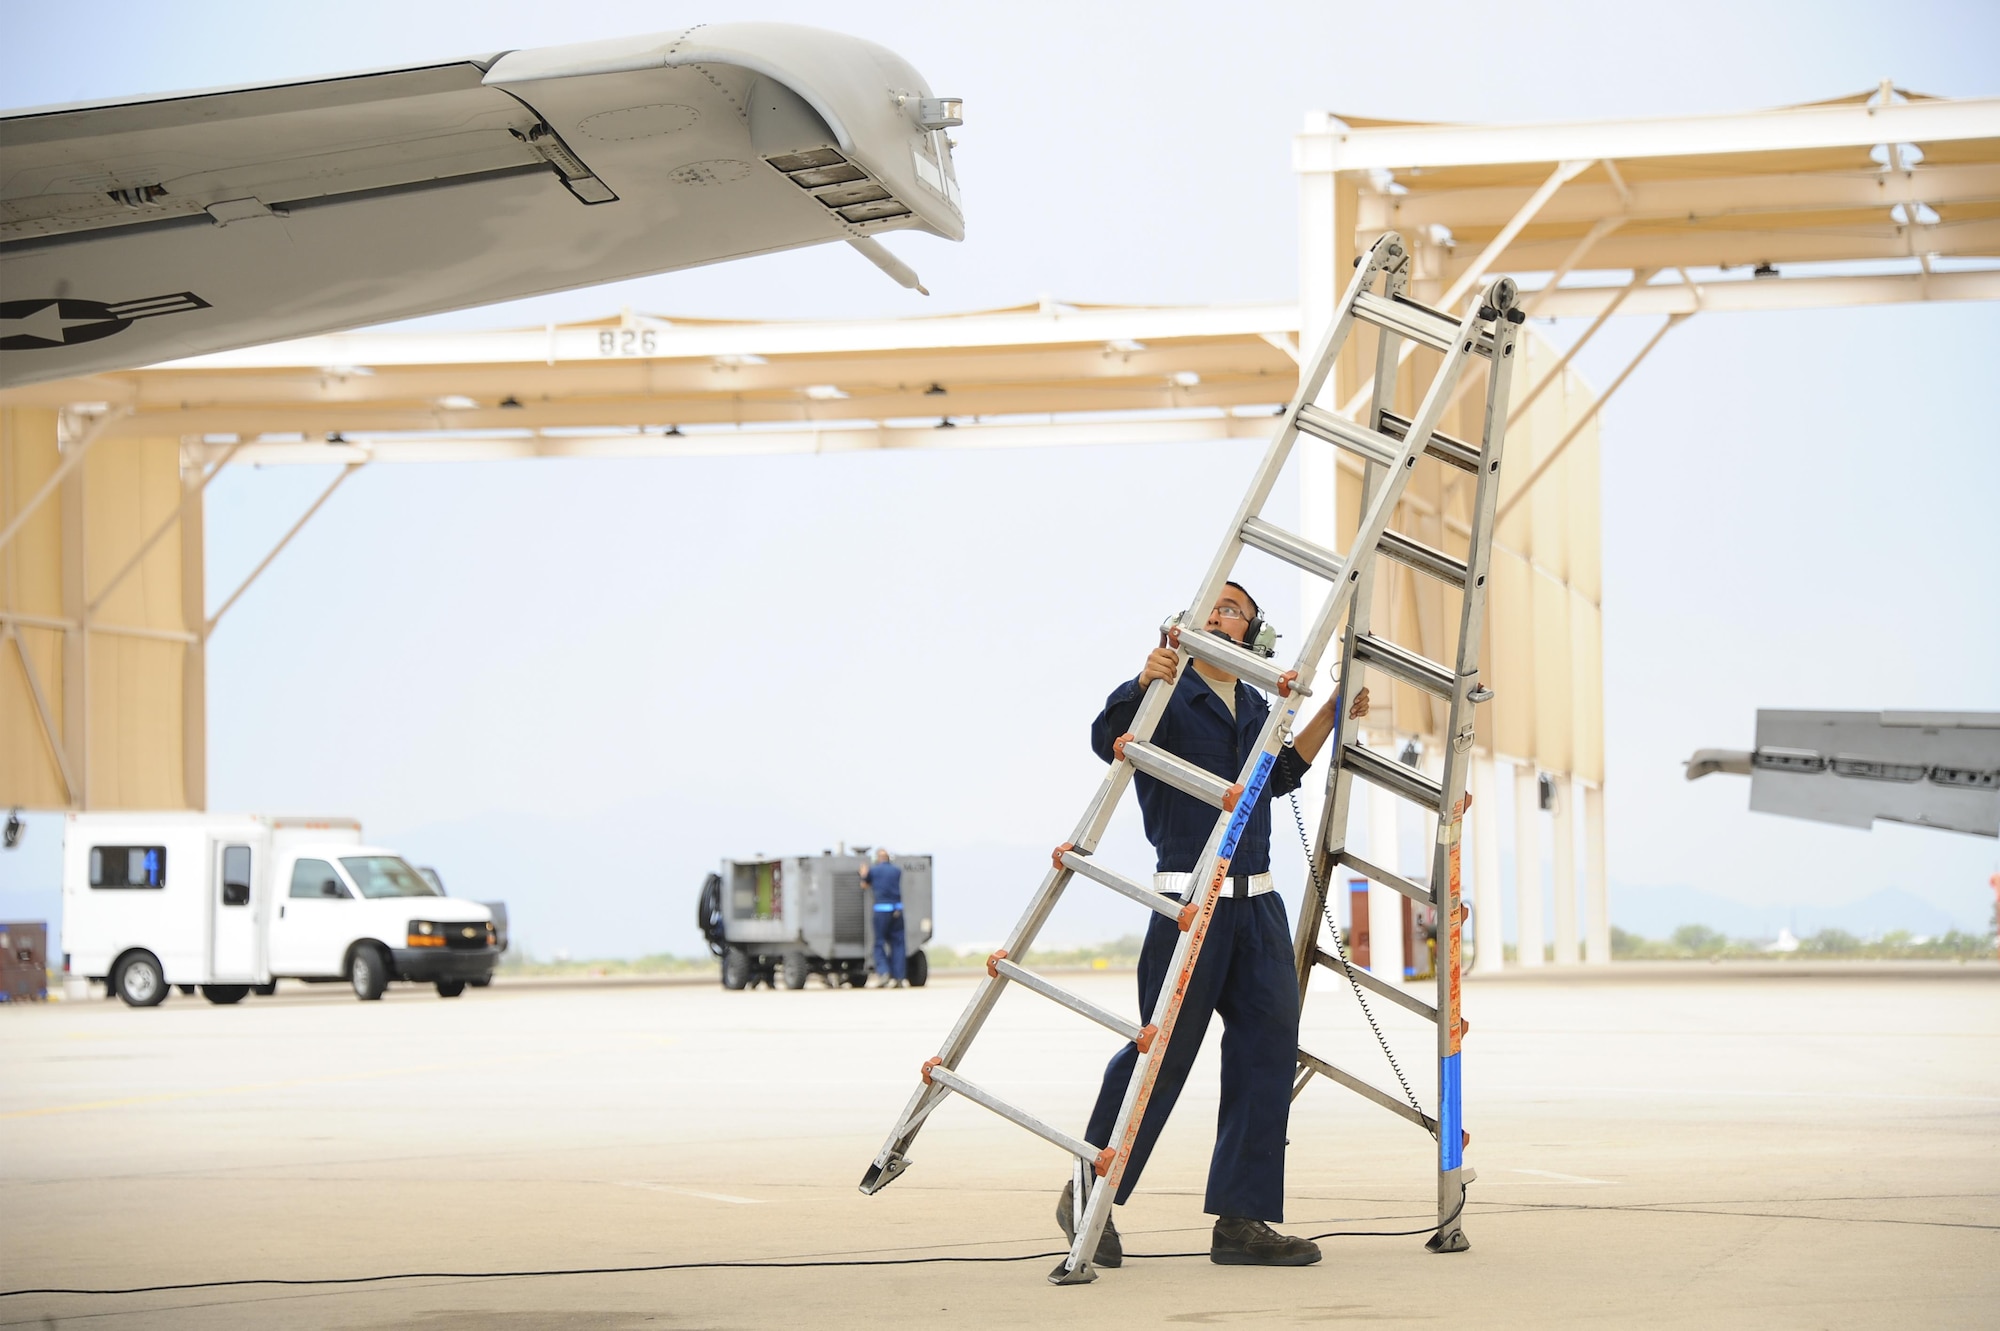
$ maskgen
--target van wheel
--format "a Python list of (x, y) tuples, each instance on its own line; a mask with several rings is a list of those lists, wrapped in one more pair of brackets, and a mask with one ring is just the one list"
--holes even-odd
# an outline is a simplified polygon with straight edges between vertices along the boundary
[(389, 980), (388, 961), (377, 948), (365, 945), (355, 949), (349, 963), (349, 979), (357, 998), (366, 1001), (380, 1000)]
[(787, 953), (782, 960), (782, 975), (785, 988), (789, 990), (801, 990), (805, 988), (811, 973), (810, 965), (805, 955), (800, 953)]
[(126, 1004), (133, 1007), (157, 1006), (166, 997), (169, 987), (165, 981), (160, 962), (151, 953), (141, 951), (122, 959), (112, 979), (111, 987)]
[(463, 993), (466, 986), (466, 981), (462, 979), (447, 979), (435, 981), (435, 986), (440, 998), (454, 998), (459, 996)]
[(928, 964), (926, 954), (920, 950), (909, 955), (906, 959), (906, 973), (907, 983), (912, 987), (924, 987), (928, 977)]
[(274, 980), (263, 984), (251, 986), (251, 992), (258, 996), (271, 996), (275, 994), (278, 983)]
[(492, 977), (490, 975), (486, 976), (471, 978), (467, 982), (470, 986), (476, 988), (485, 988), (490, 986)]
[(249, 985), (204, 985), (201, 990), (202, 994), (210, 1003), (218, 1005), (230, 1005), (242, 1001), (249, 993)]
[(723, 987), (727, 990), (742, 990), (749, 984), (751, 966), (747, 954), (736, 948), (727, 948), (721, 958), (721, 978)]

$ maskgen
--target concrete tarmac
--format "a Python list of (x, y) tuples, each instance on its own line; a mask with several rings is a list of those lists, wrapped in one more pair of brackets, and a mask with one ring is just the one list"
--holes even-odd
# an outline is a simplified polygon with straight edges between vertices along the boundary
[[(105, 1002), (0, 1007), (0, 1288), (92, 1288), (239, 1280), (354, 1281), (413, 1272), (451, 1273), (347, 1284), (251, 1284), (137, 1294), (12, 1294), (0, 1298), (0, 1326), (390, 1328), (995, 1326), (1445, 1324), (1479, 1327), (1992, 1327), (2000, 1315), (2000, 965), (1768, 975), (1698, 967), (1577, 985), (1546, 976), (1468, 984), (1469, 1253), (1431, 1256), (1419, 1236), (1326, 1238), (1321, 1265), (1287, 1271), (1212, 1267), (1202, 1198), (1216, 1105), (1216, 1032), (1120, 1228), (1132, 1253), (1191, 1254), (1130, 1261), (1085, 1288), (1046, 1284), (1062, 1243), (1051, 1218), (1065, 1157), (973, 1104), (948, 1101), (919, 1137), (908, 1174), (872, 1199), (854, 1188), (973, 984), (944, 976), (924, 990), (727, 993), (711, 987), (492, 988), (449, 1001), (410, 985), (371, 1005), (331, 986), (220, 1009), (182, 995), (144, 1012)], [(1433, 1219), (1434, 1145), (1419, 1130), (1339, 1088), (1315, 1082), (1292, 1116), (1288, 1231), (1421, 1230)], [(1079, 1131), (1113, 1038), (1031, 994), (1012, 993), (963, 1071), (993, 1090)], [(1385, 1087), (1396, 1084), (1345, 989), (1320, 979), (1306, 1013), (1304, 1045)], [(495, 1272), (755, 1261), (871, 1261), (980, 1257), (981, 1262), (500, 1277)], [(1436, 1095), (1429, 1033), (1393, 1007), (1381, 1019), (1427, 1108)], [(1129, 971), (1064, 976), (1064, 983), (1118, 1011), (1135, 1003)]]

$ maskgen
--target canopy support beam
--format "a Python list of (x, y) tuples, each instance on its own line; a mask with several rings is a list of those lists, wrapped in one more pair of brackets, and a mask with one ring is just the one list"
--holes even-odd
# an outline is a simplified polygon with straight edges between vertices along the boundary
[(364, 466), (366, 462), (356, 462), (345, 465), (339, 475), (329, 484), (214, 614), (206, 620), (201, 636), (204, 641), (211, 636), (221, 619), (277, 557), (320, 508), (345, 481)]
[(1528, 475), (1519, 488), (1500, 505), (1495, 518), (1496, 523), (1504, 518), (1529, 492), (1563, 454), (1569, 445), (1596, 416), (1632, 373), (1671, 329), (1693, 315), (1678, 313), (1670, 316), (1613, 381), (1594, 401), (1563, 437)]

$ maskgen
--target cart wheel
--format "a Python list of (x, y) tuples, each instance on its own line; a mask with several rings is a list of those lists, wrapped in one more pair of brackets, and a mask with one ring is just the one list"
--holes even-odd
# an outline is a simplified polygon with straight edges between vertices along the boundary
[(926, 954), (920, 950), (909, 955), (906, 960), (906, 982), (912, 987), (924, 987), (928, 977), (928, 964)]
[(721, 959), (721, 978), (723, 987), (728, 990), (742, 990), (748, 985), (750, 977), (750, 964), (747, 955), (737, 948), (727, 948)]
[(785, 988), (791, 990), (802, 990), (806, 985), (811, 973), (810, 964), (803, 953), (787, 953), (782, 960), (782, 974)]

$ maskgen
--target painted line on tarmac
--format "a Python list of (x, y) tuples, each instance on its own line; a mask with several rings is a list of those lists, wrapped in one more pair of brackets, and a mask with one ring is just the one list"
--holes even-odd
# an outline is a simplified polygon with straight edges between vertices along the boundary
[(112, 1109), (201, 1098), (246, 1094), (265, 1091), (368, 1081), (397, 1076), (494, 1065), (518, 1061), (527, 1056), (515, 1056), (510, 1058), (395, 1068), (359, 1073), (154, 1093), (64, 1105), (0, 1112), (0, 1121), (4, 1121)]
[(1516, 1168), (1508, 1170), (1511, 1173), (1535, 1176), (1555, 1183), (1604, 1186), (1616, 1186), (1610, 1181), (1546, 1170)]
[(616, 1181), (616, 1186), (662, 1192), (729, 1204), (746, 1205), (764, 1204), (763, 1200), (742, 1197), (729, 1194), (687, 1189), (668, 1185), (636, 1180)]

